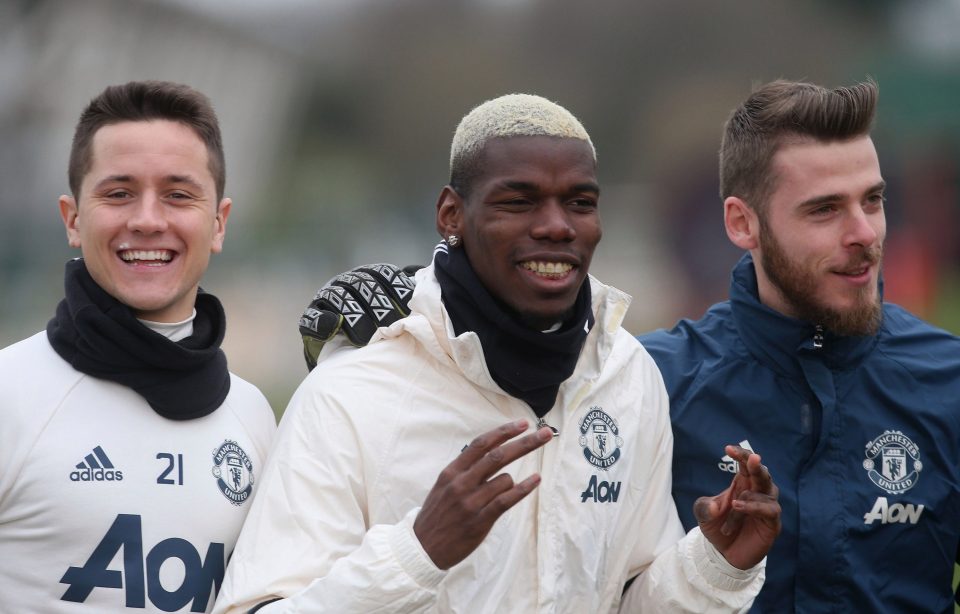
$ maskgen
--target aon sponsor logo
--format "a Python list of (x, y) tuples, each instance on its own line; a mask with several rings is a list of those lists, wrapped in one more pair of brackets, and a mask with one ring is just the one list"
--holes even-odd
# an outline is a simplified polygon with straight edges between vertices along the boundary
[(871, 511), (864, 515), (864, 523), (869, 525), (876, 521), (880, 521), (881, 524), (900, 523), (908, 523), (913, 525), (917, 524), (924, 509), (923, 503), (919, 505), (896, 503), (889, 505), (886, 497), (878, 497)]
[[(70, 585), (60, 600), (84, 603), (94, 588), (124, 590), (126, 608), (146, 608), (146, 598), (157, 608), (163, 611), (177, 611), (190, 604), (190, 612), (205, 612), (208, 604), (219, 589), (223, 579), (225, 567), (224, 543), (210, 543), (203, 561), (195, 546), (182, 538), (169, 538), (155, 545), (145, 557), (141, 526), (141, 517), (137, 515), (119, 514), (83, 567), (70, 567), (59, 582)], [(185, 571), (180, 587), (163, 586), (160, 579), (160, 568), (170, 559), (176, 559)], [(122, 548), (122, 572), (107, 567)]]
[(622, 482), (609, 482), (602, 480), (598, 480), (598, 476), (592, 475), (586, 488), (581, 494), (582, 503), (592, 500), (594, 502), (617, 502)]

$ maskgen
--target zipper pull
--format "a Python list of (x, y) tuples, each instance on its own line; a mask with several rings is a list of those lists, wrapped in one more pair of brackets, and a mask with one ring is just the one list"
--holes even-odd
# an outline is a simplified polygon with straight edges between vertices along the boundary
[(543, 417), (539, 417), (536, 425), (537, 429), (545, 427), (550, 429), (554, 437), (558, 437), (560, 433), (558, 429), (546, 423)]
[(819, 324), (815, 326), (815, 332), (813, 338), (813, 345), (814, 349), (822, 349), (824, 340), (823, 330), (823, 326)]

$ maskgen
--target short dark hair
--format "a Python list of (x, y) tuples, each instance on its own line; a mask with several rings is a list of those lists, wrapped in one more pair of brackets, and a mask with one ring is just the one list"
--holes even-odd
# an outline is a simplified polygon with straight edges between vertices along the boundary
[(79, 198), (80, 188), (83, 178), (90, 170), (92, 163), (92, 143), (95, 133), (104, 126), (131, 121), (169, 120), (179, 122), (191, 128), (206, 145), (208, 153), (208, 167), (215, 181), (218, 203), (223, 197), (225, 182), (225, 165), (221, 133), (217, 118), (209, 99), (202, 93), (186, 85), (163, 81), (132, 81), (125, 84), (109, 86), (91, 101), (83, 111), (75, 129), (68, 168), (68, 177), (70, 188), (75, 198)]
[(762, 212), (766, 201), (773, 189), (775, 178), (771, 171), (773, 156), (782, 145), (792, 139), (810, 138), (822, 142), (842, 141), (869, 134), (873, 123), (878, 95), (878, 87), (875, 81), (869, 79), (855, 85), (831, 90), (811, 83), (779, 80), (762, 85), (734, 110), (725, 125), (720, 154), (720, 194), (723, 199), (733, 195), (743, 199), (756, 211)]

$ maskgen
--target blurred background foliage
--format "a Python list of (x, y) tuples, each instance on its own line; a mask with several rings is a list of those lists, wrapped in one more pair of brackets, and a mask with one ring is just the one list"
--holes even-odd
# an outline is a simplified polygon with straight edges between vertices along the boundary
[(229, 323), (225, 346), (232, 370), (261, 387), (279, 414), (305, 373), (296, 321), (317, 287), (340, 270), (367, 262), (426, 263), (437, 239), (433, 218), (437, 195), (447, 178), (449, 140), (460, 117), (481, 101), (509, 92), (534, 92), (562, 103), (583, 121), (598, 147), (605, 233), (592, 272), (635, 296), (626, 327), (637, 333), (696, 315), (726, 295), (729, 269), (738, 256), (723, 232), (716, 164), (722, 122), (755, 84), (782, 77), (836, 86), (874, 77), (882, 89), (875, 139), (888, 185), (886, 296), (940, 325), (960, 333), (960, 111), (960, 0), (823, 0), (800, 3), (787, 0), (595, 0), (4, 0), (0, 9), (0, 346), (42, 330), (62, 294), (62, 265), (70, 256), (55, 202), (67, 190), (66, 165), (73, 125), (86, 102), (109, 84), (135, 79), (166, 79), (188, 83), (210, 96), (221, 118), (228, 164), (227, 194), (235, 200), (224, 253), (215, 259), (203, 285), (223, 299)]

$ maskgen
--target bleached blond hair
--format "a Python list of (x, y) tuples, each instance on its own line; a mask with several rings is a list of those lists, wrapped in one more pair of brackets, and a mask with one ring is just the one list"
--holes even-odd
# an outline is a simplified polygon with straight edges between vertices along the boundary
[(565, 108), (540, 96), (527, 94), (508, 94), (480, 104), (463, 117), (456, 130), (451, 145), (450, 159), (451, 185), (462, 194), (469, 190), (469, 184), (476, 174), (475, 164), (486, 143), (491, 139), (527, 136), (545, 136), (583, 140), (589, 145), (595, 162), (596, 150), (586, 130), (577, 118)]

